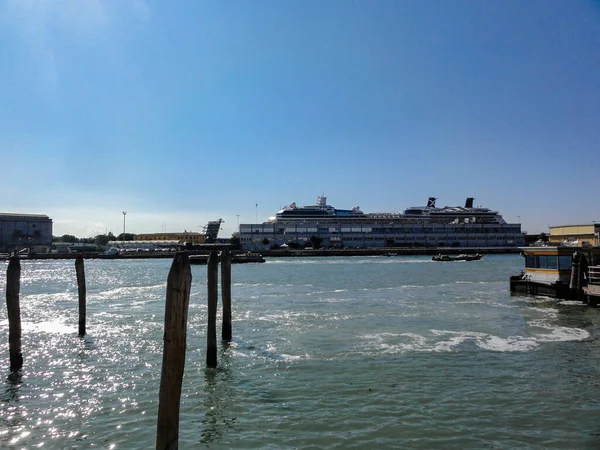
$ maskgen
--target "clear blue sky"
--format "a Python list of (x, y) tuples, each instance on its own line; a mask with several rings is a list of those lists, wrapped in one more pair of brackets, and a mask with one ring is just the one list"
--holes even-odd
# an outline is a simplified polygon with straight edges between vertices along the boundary
[(334, 207), (347, 208), (358, 205), (366, 212), (396, 211), (425, 203), (428, 196), (438, 196), (438, 205), (458, 205), (471, 195), (477, 204), (499, 210), (510, 223), (520, 217), (524, 231), (541, 232), (549, 225), (600, 222), (600, 3), (591, 0), (377, 1), (328, 0), (187, 1), (177, 2), (68, 0), (58, 1), (17, 0), (0, 2), (0, 100), (1, 212), (46, 213), (54, 220), (54, 235), (73, 234), (82, 237), (123, 230), (123, 211), (127, 211), (127, 231), (136, 233), (162, 231), (199, 231), (206, 222), (220, 217), (226, 220), (221, 237), (229, 237), (240, 223), (262, 222), (287, 203), (311, 204), (323, 192)]

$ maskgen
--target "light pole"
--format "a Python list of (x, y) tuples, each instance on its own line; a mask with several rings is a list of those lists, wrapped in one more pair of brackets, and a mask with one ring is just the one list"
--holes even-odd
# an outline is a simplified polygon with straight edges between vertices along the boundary
[(123, 234), (125, 234), (126, 230), (126, 216), (127, 212), (125, 211), (122, 212), (123, 216)]
[(237, 226), (239, 230), (239, 219), (240, 215), (239, 214), (235, 215), (237, 216)]
[(258, 203), (256, 203), (256, 207), (255, 222), (256, 224), (258, 221)]

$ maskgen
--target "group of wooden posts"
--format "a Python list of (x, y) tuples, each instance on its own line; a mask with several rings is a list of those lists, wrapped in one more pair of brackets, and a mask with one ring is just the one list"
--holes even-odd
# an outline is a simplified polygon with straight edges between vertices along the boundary
[[(164, 341), (158, 413), (156, 449), (174, 449), (178, 448), (179, 415), (181, 391), (185, 362), (188, 311), (192, 277), (188, 254), (181, 251), (174, 256), (167, 280), (164, 326)], [(221, 252), (215, 251), (210, 252), (207, 265), (207, 293), (208, 313), (206, 365), (210, 368), (217, 367), (217, 333), (216, 322), (218, 299), (218, 266), (221, 261), (221, 290), (223, 306), (222, 341), (232, 340), (231, 275), (231, 252), (225, 247)], [(10, 258), (7, 270), (6, 299), (9, 330), (10, 369), (14, 371), (21, 369), (23, 365), (23, 358), (21, 345), (20, 290), (20, 280), (21, 266), (19, 256), (14, 256)], [(79, 302), (79, 336), (86, 334), (86, 287), (84, 265), (84, 260), (81, 255), (75, 262)]]
[[(176, 253), (168, 276), (167, 285), (165, 313), (164, 344), (159, 401), (156, 450), (177, 449), (178, 443), (179, 417), (181, 390), (185, 361), (187, 319), (191, 282), (191, 270), (187, 253)], [(218, 298), (218, 272), (219, 258), (221, 262), (222, 296), (223, 307), (222, 341), (230, 341), (232, 337), (231, 312), (231, 253), (225, 248), (219, 257), (217, 250), (210, 252), (207, 265), (207, 299), (208, 309), (206, 365), (210, 368), (217, 367), (217, 342), (216, 321)]]

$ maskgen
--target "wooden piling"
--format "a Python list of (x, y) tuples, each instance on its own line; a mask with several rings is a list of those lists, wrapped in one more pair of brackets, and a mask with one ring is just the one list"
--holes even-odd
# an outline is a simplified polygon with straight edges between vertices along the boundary
[(21, 369), (23, 365), (23, 360), (21, 342), (22, 329), (21, 328), (20, 305), (20, 279), (21, 267), (19, 257), (15, 255), (10, 258), (7, 270), (6, 297), (7, 311), (9, 326), (9, 348), (10, 370), (17, 370)]
[(572, 264), (569, 288), (573, 290), (577, 289), (578, 280), (579, 274), (579, 253), (575, 251), (572, 257)]
[(217, 364), (217, 349), (216, 326), (216, 318), (218, 299), (218, 271), (219, 257), (217, 251), (211, 251), (210, 254), (207, 265), (207, 293), (208, 313), (207, 336), (207, 346), (206, 365), (210, 368), (216, 368)]
[(158, 450), (172, 450), (178, 448), (179, 415), (181, 391), (185, 362), (187, 325), (188, 310), (192, 276), (188, 256), (186, 252), (179, 252), (174, 256), (171, 268), (168, 275), (167, 284), (165, 310), (163, 359), (160, 385), (156, 448)]
[(221, 289), (223, 310), (222, 312), (223, 316), (222, 323), (222, 341), (231, 341), (232, 337), (232, 315), (231, 292), (231, 252), (227, 249), (223, 249), (221, 256)]
[(79, 310), (79, 335), (81, 336), (85, 335), (86, 331), (86, 283), (85, 278), (84, 259), (82, 255), (80, 255), (76, 258), (75, 265), (77, 282), (78, 288)]
[(577, 300), (584, 302), (586, 301), (586, 297), (583, 292), (584, 274), (584, 268), (586, 264), (585, 255), (580, 253), (580, 261), (578, 266), (577, 277)]

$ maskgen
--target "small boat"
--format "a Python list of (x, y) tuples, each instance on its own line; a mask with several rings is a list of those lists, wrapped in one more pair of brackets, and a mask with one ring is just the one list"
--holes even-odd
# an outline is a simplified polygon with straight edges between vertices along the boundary
[(232, 255), (232, 263), (264, 263), (265, 261), (264, 257), (260, 253), (250, 252), (235, 254)]
[(106, 259), (113, 259), (118, 258), (118, 257), (120, 253), (118, 248), (112, 247), (111, 248), (100, 255), (101, 258)]
[(473, 261), (480, 260), (483, 256), (480, 254), (471, 255), (465, 254), (461, 254), (456, 256), (446, 255), (438, 254), (440, 255), (434, 255), (432, 258), (433, 261)]

